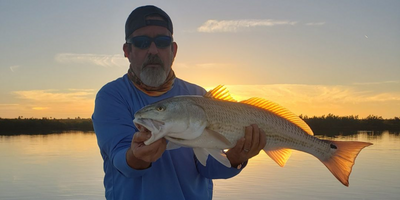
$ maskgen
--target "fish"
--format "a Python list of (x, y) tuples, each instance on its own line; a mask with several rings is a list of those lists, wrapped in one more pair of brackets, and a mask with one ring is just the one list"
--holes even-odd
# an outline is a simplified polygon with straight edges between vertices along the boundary
[(144, 128), (151, 132), (151, 137), (143, 143), (147, 145), (163, 137), (168, 140), (167, 151), (181, 147), (191, 147), (196, 157), (204, 167), (209, 155), (227, 167), (232, 167), (223, 150), (233, 148), (239, 139), (244, 137), (245, 127), (251, 124), (255, 124), (266, 133), (266, 144), (263, 149), (266, 154), (280, 166), (284, 167), (293, 150), (301, 151), (312, 155), (319, 159), (343, 185), (349, 187), (349, 177), (357, 156), (363, 148), (372, 145), (372, 143), (357, 141), (343, 141), (323, 140), (315, 137), (310, 127), (298, 116), (276, 103), (259, 97), (254, 97), (238, 102), (230, 94), (225, 86), (220, 85), (203, 95), (184, 95), (168, 98), (144, 107), (135, 113), (133, 122), (139, 130)]

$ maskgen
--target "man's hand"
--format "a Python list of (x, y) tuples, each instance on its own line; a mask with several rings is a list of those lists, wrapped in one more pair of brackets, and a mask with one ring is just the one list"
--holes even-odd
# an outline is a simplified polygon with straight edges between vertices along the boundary
[(147, 130), (142, 129), (140, 132), (136, 132), (133, 137), (131, 144), (131, 147), (127, 150), (126, 158), (128, 165), (134, 169), (145, 169), (150, 167), (151, 163), (155, 161), (161, 157), (166, 148), (166, 139), (162, 138), (149, 145), (145, 145), (144, 142), (151, 137), (151, 133)]
[(226, 152), (227, 158), (228, 158), (230, 162), (232, 167), (236, 167), (249, 159), (259, 154), (260, 150), (263, 149), (266, 144), (266, 137), (265, 132), (256, 125), (252, 123), (252, 125), (245, 127), (245, 134), (244, 138), (239, 139), (237, 142), (236, 146), (230, 149)]

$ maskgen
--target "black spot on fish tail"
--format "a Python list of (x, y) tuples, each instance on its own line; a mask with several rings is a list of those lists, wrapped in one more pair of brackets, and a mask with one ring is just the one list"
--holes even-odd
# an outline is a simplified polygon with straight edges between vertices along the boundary
[(337, 149), (337, 146), (333, 144), (330, 144), (330, 148), (333, 149)]

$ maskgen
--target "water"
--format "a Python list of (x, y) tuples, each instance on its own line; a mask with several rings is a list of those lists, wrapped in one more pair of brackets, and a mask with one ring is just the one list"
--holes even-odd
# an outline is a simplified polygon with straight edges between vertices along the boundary
[(102, 164), (102, 160), (96, 142), (95, 134), (85, 134), (81, 132), (74, 133), (43, 135), (0, 136), (0, 199), (31, 200), (80, 199), (84, 200), (97, 199), (104, 199), (102, 181), (103, 177)]
[[(214, 199), (219, 200), (244, 199), (276, 199), (280, 200), (297, 199), (400, 199), (400, 135), (387, 132), (378, 134), (369, 132), (360, 132), (356, 135), (333, 138), (337, 140), (354, 140), (370, 142), (375, 144), (364, 149), (358, 157), (350, 179), (350, 187), (343, 186), (316, 158), (301, 152), (294, 152), (285, 167), (281, 168), (263, 153), (252, 159), (242, 173), (232, 179), (222, 180), (215, 180)], [(38, 135), (0, 136), (0, 199), (21, 200), (27, 199), (34, 200), (72, 199), (77, 200), (104, 199), (102, 160), (96, 142), (96, 136), (92, 133), (75, 132), (60, 134)]]

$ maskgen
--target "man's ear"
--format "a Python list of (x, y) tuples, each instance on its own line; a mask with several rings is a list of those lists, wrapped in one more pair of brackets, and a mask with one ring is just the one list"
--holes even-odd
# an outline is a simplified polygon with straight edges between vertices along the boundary
[(124, 43), (123, 48), (124, 53), (124, 57), (128, 57), (128, 56), (130, 52), (130, 47), (128, 43)]
[(178, 47), (178, 46), (176, 42), (173, 42), (172, 45), (171, 49), (172, 48), (174, 59), (177, 53)]

